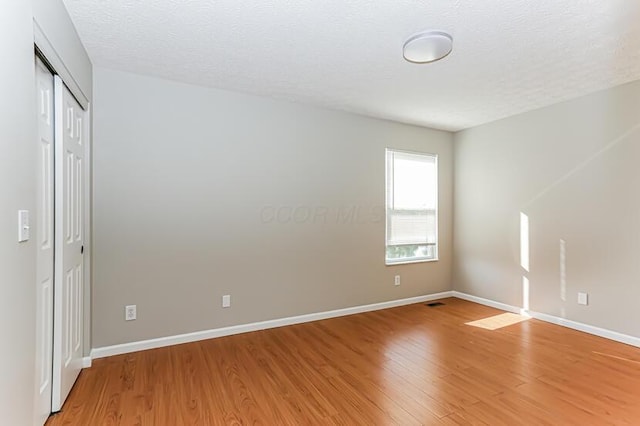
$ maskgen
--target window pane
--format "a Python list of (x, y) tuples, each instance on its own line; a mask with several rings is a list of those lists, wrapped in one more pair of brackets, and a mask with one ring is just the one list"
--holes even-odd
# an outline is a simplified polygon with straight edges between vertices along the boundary
[(393, 185), (393, 208), (397, 210), (400, 209), (435, 209), (436, 205), (435, 192), (433, 191), (435, 180), (435, 164), (430, 162), (416, 161), (412, 159), (401, 159), (396, 158), (394, 162)]
[(404, 245), (400, 246), (388, 246), (386, 253), (387, 260), (393, 262), (393, 261), (398, 262), (422, 259), (427, 260), (435, 258), (435, 246), (431, 245)]
[(437, 258), (437, 159), (436, 155), (411, 153), (387, 150), (387, 175), (386, 202), (387, 210), (386, 251), (387, 263), (401, 262), (415, 260), (425, 260)]

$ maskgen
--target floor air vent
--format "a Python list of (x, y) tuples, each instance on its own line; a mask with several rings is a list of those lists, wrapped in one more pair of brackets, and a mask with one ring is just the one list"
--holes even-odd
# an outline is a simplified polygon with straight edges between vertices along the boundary
[(441, 302), (431, 302), (429, 303), (424, 304), (429, 307), (435, 307), (442, 306), (445, 304)]

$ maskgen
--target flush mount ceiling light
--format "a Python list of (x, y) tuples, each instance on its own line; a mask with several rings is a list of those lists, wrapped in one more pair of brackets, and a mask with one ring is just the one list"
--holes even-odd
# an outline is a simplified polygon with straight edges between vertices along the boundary
[(443, 31), (425, 31), (412, 36), (405, 43), (403, 47), (403, 55), (406, 60), (413, 63), (428, 63), (437, 61), (445, 57), (451, 52), (453, 41), (451, 35)]

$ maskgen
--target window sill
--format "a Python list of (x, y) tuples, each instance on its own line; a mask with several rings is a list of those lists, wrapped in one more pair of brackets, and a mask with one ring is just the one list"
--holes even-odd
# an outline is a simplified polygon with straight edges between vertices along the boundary
[(435, 262), (439, 260), (438, 258), (433, 258), (435, 259), (412, 259), (402, 260), (391, 262), (385, 262), (385, 266), (391, 266), (407, 264), (420, 263), (431, 262)]

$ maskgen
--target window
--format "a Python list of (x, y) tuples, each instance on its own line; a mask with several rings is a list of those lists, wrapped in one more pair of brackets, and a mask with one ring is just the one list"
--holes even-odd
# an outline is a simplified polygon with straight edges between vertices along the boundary
[(433, 260), (437, 260), (437, 156), (430, 154), (420, 154), (386, 149), (386, 264), (392, 264)]

